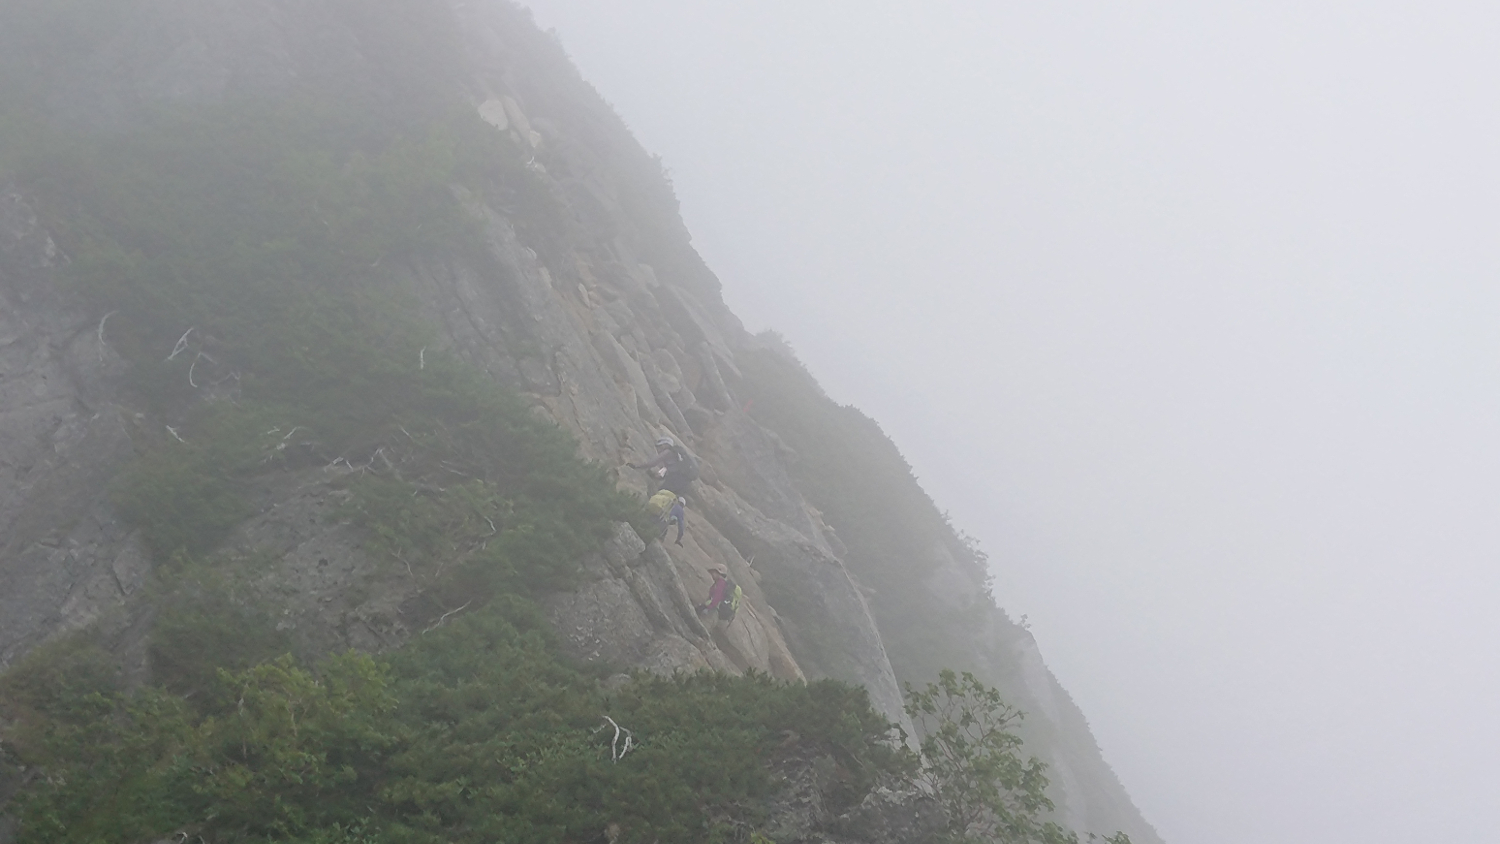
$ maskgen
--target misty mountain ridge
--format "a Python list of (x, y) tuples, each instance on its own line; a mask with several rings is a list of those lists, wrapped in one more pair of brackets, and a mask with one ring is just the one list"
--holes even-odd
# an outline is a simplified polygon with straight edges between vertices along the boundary
[[(1046, 766), (1057, 822), (1083, 836), (1125, 831), (1139, 844), (1159, 841), (1103, 760), (1082, 714), (1048, 671), (1031, 636), (995, 605), (983, 552), (951, 526), (874, 420), (830, 400), (778, 336), (750, 334), (724, 304), (717, 279), (693, 249), (666, 174), (528, 14), (508, 2), (9, 0), (0, 7), (0, 592), (1, 841), (152, 841), (178, 832), (211, 840), (346, 841), (526, 840), (919, 841), (937, 837), (930, 795), (908, 788), (910, 760), (884, 741), (888, 721), (916, 736), (902, 693), (947, 668), (971, 672), (1028, 715), (1018, 732)], [(697, 462), (682, 544), (664, 539), (640, 508), (652, 482), (639, 470), (667, 436)], [(721, 566), (744, 593), (734, 618), (720, 623), (696, 611)], [(34, 761), (74, 759), (65, 776)]]

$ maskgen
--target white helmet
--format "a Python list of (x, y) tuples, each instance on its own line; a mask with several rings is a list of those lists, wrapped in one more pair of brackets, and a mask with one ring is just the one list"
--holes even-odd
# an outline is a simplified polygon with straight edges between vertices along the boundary
[(675, 447), (675, 443), (672, 438), (664, 436), (656, 440), (656, 447), (665, 447), (670, 448)]

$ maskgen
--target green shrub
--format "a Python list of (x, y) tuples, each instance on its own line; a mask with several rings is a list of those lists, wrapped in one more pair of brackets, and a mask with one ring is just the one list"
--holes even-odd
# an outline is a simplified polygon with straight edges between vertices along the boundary
[(293, 651), (292, 638), (276, 628), (271, 612), (234, 593), (230, 576), (220, 569), (252, 569), (271, 562), (270, 555), (258, 554), (227, 566), (224, 562), (194, 565), (168, 576), (172, 587), (159, 589), (155, 601), (161, 608), (152, 625), (148, 647), (153, 682), (166, 690), (200, 706), (213, 706), (215, 697), (228, 693), (221, 682), (220, 670), (240, 671)]
[(73, 633), (35, 650), (0, 677), (1, 714), (8, 719), (26, 720), (40, 716), (60, 724), (86, 725), (112, 710), (120, 698), (122, 689), (119, 669), (114, 658), (87, 635)]
[(169, 431), (149, 432), (156, 446), (145, 453), (116, 478), (111, 487), (111, 498), (121, 515), (140, 528), (159, 559), (167, 560), (179, 552), (198, 557), (213, 548), (231, 528), (252, 511), (244, 497), (242, 480), (257, 472), (284, 465), (287, 441), (282, 433), (299, 414), (287, 408), (245, 403), (201, 405), (188, 412), (186, 420)]
[[(911, 757), (887, 743), (891, 726), (871, 709), (864, 690), (830, 682), (789, 684), (758, 675), (642, 676), (611, 694), (592, 676), (559, 660), (540, 612), (524, 599), (509, 597), (450, 621), (383, 661), (352, 653), (333, 657), (311, 670), (287, 656), (216, 674), (217, 693), (192, 697), (157, 687), (121, 693), (98, 651), (77, 643), (39, 655), (0, 680), (0, 704), (15, 722), (6, 733), (25, 763), (45, 772), (19, 802), (23, 842), (133, 842), (187, 828), (214, 841), (453, 842), (592, 840), (613, 823), (625, 842), (740, 841), (763, 817), (759, 801), (776, 788), (765, 762), (793, 734), (804, 751), (831, 755), (849, 774), (835, 801), (856, 803), (879, 776), (910, 773)], [(632, 732), (632, 747), (624, 756), (605, 715)]]
[(131, 841), (172, 824), (185, 808), (180, 797), (186, 787), (169, 762), (189, 736), (186, 707), (182, 699), (150, 689), (132, 696), (124, 693), (115, 659), (83, 636), (74, 635), (37, 650), (0, 678), (0, 710), (11, 723), (3, 738), (25, 764), (45, 760), (43, 774), (16, 798), (16, 813), (24, 819), (26, 842), (59, 842)]
[[(943, 669), (936, 682), (919, 689), (906, 684), (906, 712), (921, 731), (921, 772), (942, 807), (948, 821), (947, 840), (955, 844), (1079, 844), (1078, 835), (1045, 818), (1055, 807), (1047, 795), (1046, 765), (1035, 757), (1022, 756), (1022, 740), (1013, 729), (1025, 716), (1004, 702), (998, 690), (986, 686), (970, 673)], [(1131, 844), (1127, 834), (1119, 832), (1107, 837), (1090, 833), (1087, 838), (1111, 844)]]

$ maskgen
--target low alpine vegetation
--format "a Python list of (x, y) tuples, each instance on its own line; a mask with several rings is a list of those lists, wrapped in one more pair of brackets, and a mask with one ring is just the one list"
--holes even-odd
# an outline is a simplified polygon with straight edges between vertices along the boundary
[[(921, 772), (946, 813), (949, 842), (964, 844), (1078, 844), (1078, 835), (1045, 818), (1055, 807), (1046, 794), (1046, 765), (1034, 757), (1022, 757), (1022, 740), (1011, 729), (1024, 715), (1005, 703), (998, 691), (979, 682), (972, 674), (943, 669), (937, 681), (919, 689), (906, 686), (906, 712), (921, 733)], [(1127, 835), (1119, 833), (1103, 840), (1108, 844), (1131, 844)]]
[(23, 844), (130, 844), (183, 831), (206, 841), (391, 844), (602, 840), (607, 828), (622, 842), (744, 842), (764, 819), (764, 800), (775, 788), (765, 761), (790, 734), (850, 772), (849, 798), (856, 801), (880, 777), (909, 773), (911, 758), (888, 742), (890, 725), (870, 708), (865, 691), (836, 683), (787, 684), (761, 676), (640, 676), (615, 691), (554, 656), (544, 622), (524, 600), (503, 600), (440, 628), (385, 659), (347, 652), (310, 666), (283, 655), (237, 670), (221, 669), (183, 694), (158, 685), (125, 692), (108, 655), (76, 638), (43, 650), (0, 679), (0, 706), (10, 723), (5, 744), (35, 776), (18, 801)]

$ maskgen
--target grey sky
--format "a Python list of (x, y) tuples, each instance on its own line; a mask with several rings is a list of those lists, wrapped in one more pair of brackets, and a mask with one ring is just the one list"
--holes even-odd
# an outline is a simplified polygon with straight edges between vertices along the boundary
[(993, 2), (538, 0), (529, 4), (644, 142), (670, 166), (695, 240), (750, 327), (781, 330), (833, 395), (869, 411), (895, 438), (933, 495), (993, 556), (1001, 605), (1029, 618), (1049, 661), (1088, 715), (1107, 756), (1153, 824), (1173, 843), (1492, 841), (1500, 743), (1500, 213), (1500, 5), (1475, 2)]

